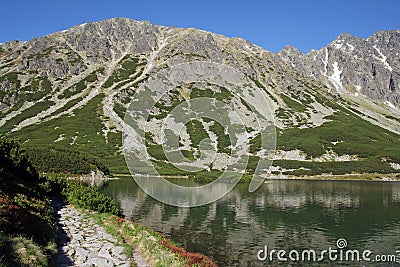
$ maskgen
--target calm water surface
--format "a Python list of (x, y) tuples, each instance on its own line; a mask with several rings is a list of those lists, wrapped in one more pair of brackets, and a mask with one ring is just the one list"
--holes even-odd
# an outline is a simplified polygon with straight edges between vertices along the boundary
[[(278, 180), (270, 181), (253, 193), (248, 193), (248, 184), (240, 184), (225, 197), (216, 203), (194, 208), (178, 208), (163, 204), (146, 195), (130, 177), (110, 181), (102, 187), (102, 192), (116, 199), (127, 217), (149, 227), (165, 234), (180, 243), (190, 251), (203, 253), (214, 259), (219, 266), (344, 266), (346, 263), (328, 262), (311, 265), (310, 263), (294, 263), (262, 262), (257, 259), (257, 252), (266, 245), (271, 249), (299, 250), (312, 249), (319, 251), (331, 247), (336, 248), (336, 241), (340, 238), (345, 238), (348, 245), (346, 249), (371, 250), (374, 254), (397, 254), (395, 250), (400, 250), (400, 183), (392, 182), (336, 181), (314, 181)], [(400, 266), (399, 263), (372, 264), (363, 262), (347, 264), (357, 266)]]

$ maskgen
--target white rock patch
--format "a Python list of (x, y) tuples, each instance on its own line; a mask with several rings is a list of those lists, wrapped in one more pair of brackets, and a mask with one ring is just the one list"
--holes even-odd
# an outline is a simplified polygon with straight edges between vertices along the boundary
[(383, 63), (385, 68), (389, 70), (390, 71), (394, 70), (392, 68), (387, 61), (387, 57), (376, 47), (376, 45), (372, 47), (378, 52), (378, 53), (380, 57), (377, 57), (374, 55), (375, 58)]
[(333, 74), (330, 76), (328, 76), (329, 80), (330, 80), (337, 90), (342, 89), (343, 87), (341, 80), (341, 75), (342, 71), (339, 69), (338, 62), (334, 62), (332, 66), (333, 66)]
[(318, 162), (324, 162), (331, 161), (340, 162), (353, 161), (357, 161), (360, 159), (356, 156), (358, 155), (342, 155), (340, 156), (335, 152), (331, 150), (325, 154), (319, 157), (315, 158), (313, 158), (313, 161)]
[(60, 134), (59, 137), (53, 142), (57, 142), (61, 141), (65, 139), (65, 134)]
[(392, 168), (396, 170), (400, 170), (400, 164), (398, 163), (389, 163)]
[(273, 160), (293, 160), (306, 161), (306, 154), (303, 152), (297, 149), (288, 151), (281, 150), (277, 150), (274, 155)]
[(396, 109), (397, 109), (395, 105), (389, 101), (385, 101), (385, 104), (391, 108)]

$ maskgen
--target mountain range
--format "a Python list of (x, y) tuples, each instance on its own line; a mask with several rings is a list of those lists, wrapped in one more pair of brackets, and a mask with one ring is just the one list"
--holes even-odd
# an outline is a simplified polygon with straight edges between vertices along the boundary
[[(104, 21), (86, 23), (66, 30), (24, 42), (12, 41), (0, 45), (0, 133), (20, 139), (26, 149), (42, 147), (63, 148), (78, 150), (98, 157), (115, 173), (123, 173), (127, 171), (122, 153), (122, 134), (124, 114), (136, 90), (154, 71), (192, 61), (204, 61), (225, 64), (238, 70), (248, 76), (262, 93), (275, 115), (277, 149), (274, 155), (272, 173), (280, 175), (292, 174), (297, 175), (364, 173), (387, 173), (400, 172), (400, 30), (379, 31), (364, 39), (344, 33), (325, 47), (304, 54), (294, 47), (288, 46), (278, 53), (272, 53), (241, 38), (228, 38), (222, 35), (195, 29), (187, 29), (154, 25), (147, 21), (139, 21), (123, 18), (115, 18)], [(220, 127), (205, 127), (205, 120), (186, 128), (186, 132), (191, 140), (185, 148), (186, 157), (193, 160), (198, 159), (199, 144), (197, 136), (215, 134), (218, 151), (222, 156), (229, 153), (230, 144), (223, 144), (224, 129)], [(156, 131), (147, 136), (148, 152), (153, 162), (167, 174), (179, 174), (160, 153), (162, 144)], [(210, 95), (228, 103), (232, 96), (221, 94), (221, 89), (211, 85), (209, 90), (196, 90), (198, 84), (189, 84), (189, 97)], [(176, 90), (163, 100), (157, 114), (168, 113), (174, 105), (167, 104), (173, 100), (186, 101), (181, 90)], [(251, 141), (249, 173), (253, 172), (260, 146), (259, 134), (255, 134)], [(213, 165), (209, 171), (220, 172), (222, 167)]]

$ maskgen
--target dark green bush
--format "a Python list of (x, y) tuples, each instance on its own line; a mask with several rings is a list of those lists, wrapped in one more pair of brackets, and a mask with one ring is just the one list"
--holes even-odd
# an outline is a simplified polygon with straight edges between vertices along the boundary
[(116, 205), (114, 200), (110, 197), (104, 195), (99, 192), (94, 188), (80, 181), (70, 180), (66, 179), (65, 175), (59, 174), (47, 174), (41, 177), (42, 182), (41, 187), (50, 195), (57, 196), (61, 196), (65, 200), (70, 203), (79, 207), (90, 210), (96, 211), (102, 213), (110, 213), (118, 216), (122, 216), (122, 213)]
[(289, 171), (285, 173), (298, 176), (307, 175), (313, 175), (328, 174), (341, 175), (353, 173), (391, 173), (396, 172), (388, 163), (382, 162), (378, 159), (371, 158), (371, 159), (357, 161), (335, 162), (336, 161), (326, 162), (312, 162), (289, 160), (277, 160), (273, 162), (273, 166), (279, 166), (286, 169), (296, 169), (293, 171)]
[(68, 181), (65, 188), (62, 191), (62, 193), (65, 197), (68, 202), (74, 205), (87, 209), (95, 211), (102, 213), (110, 213), (118, 216), (122, 216), (121, 212), (116, 206), (114, 200), (110, 197), (102, 194), (92, 187), (84, 184), (78, 181)]
[(203, 172), (198, 172), (195, 174), (193, 176), (195, 182), (203, 184), (209, 183), (217, 179), (221, 176), (223, 172), (219, 171), (201, 171)]
[(97, 169), (101, 170), (104, 174), (108, 175), (110, 172), (107, 166), (94, 156), (75, 150), (66, 148), (46, 147), (27, 147), (27, 154), (32, 164), (38, 171), (43, 172), (61, 172), (79, 174), (86, 174), (93, 170)]
[(35, 169), (28, 160), (25, 150), (21, 149), (19, 142), (16, 140), (7, 138), (3, 135), (0, 134), (0, 174), (3, 170), (3, 168), (9, 171), (15, 175), (31, 180), (36, 180), (38, 177)]
[[(283, 130), (277, 137), (277, 148), (284, 150), (300, 149), (306, 153), (308, 158), (322, 156), (327, 150), (331, 149), (339, 155), (349, 154), (350, 155), (357, 155), (361, 158), (387, 158), (394, 162), (400, 162), (400, 136), (362, 119), (356, 115), (340, 111), (332, 115), (324, 118), (331, 120), (318, 127), (306, 128), (302, 129), (296, 128), (291, 128)], [(340, 143), (333, 145), (334, 141), (340, 141)]]

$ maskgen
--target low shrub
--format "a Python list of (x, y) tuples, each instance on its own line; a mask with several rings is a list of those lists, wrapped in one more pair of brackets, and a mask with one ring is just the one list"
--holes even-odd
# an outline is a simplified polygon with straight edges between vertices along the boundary
[(41, 177), (42, 181), (41, 186), (48, 194), (56, 196), (61, 196), (66, 201), (72, 204), (82, 208), (103, 213), (108, 213), (113, 214), (118, 216), (122, 216), (122, 214), (118, 207), (116, 206), (115, 202), (111, 197), (103, 195), (94, 188), (80, 181), (71, 180), (67, 180), (66, 176), (61, 174), (47, 174)]
[(217, 265), (208, 257), (202, 254), (198, 253), (189, 252), (182, 248), (175, 245), (166, 238), (159, 239), (159, 243), (163, 246), (169, 249), (173, 252), (177, 254), (185, 260), (186, 266), (216, 267)]
[(72, 173), (77, 174), (88, 173), (92, 170), (98, 169), (101, 170), (104, 174), (108, 175), (110, 172), (107, 166), (101, 162), (98, 158), (92, 155), (79, 151), (72, 149), (67, 148), (55, 147), (47, 146), (49, 147), (27, 147), (26, 151), (30, 161), (37, 171), (44, 172), (59, 172)]
[(74, 205), (87, 209), (95, 211), (102, 213), (110, 213), (115, 215), (122, 216), (120, 211), (115, 204), (114, 200), (110, 197), (102, 194), (92, 187), (84, 184), (79, 181), (68, 181), (65, 187), (62, 192), (68, 202)]

